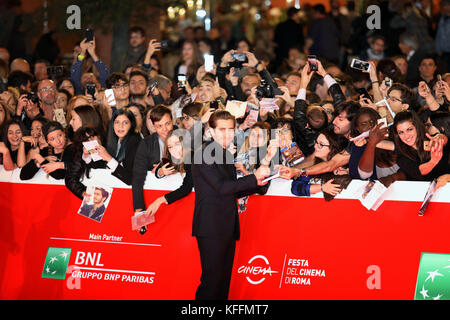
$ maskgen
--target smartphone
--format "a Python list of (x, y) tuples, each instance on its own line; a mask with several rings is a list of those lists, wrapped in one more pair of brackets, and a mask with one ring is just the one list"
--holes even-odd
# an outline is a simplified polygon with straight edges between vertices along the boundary
[(160, 40), (162, 41), (157, 41), (154, 43), (158, 43), (161, 45), (158, 48), (158, 49), (163, 50), (165, 50), (169, 48), (169, 41), (167, 40)]
[(247, 57), (245, 53), (235, 52), (230, 55), (237, 61), (244, 62), (247, 60)]
[(87, 30), (86, 28), (85, 34), (86, 42), (88, 42), (93, 41), (94, 35), (94, 30), (90, 28), (88, 28)]
[(86, 87), (87, 94), (91, 95), (94, 99), (95, 95), (96, 88), (95, 84), (91, 83), (88, 83), (85, 85)]
[(67, 127), (66, 116), (65, 118), (64, 110), (58, 108), (53, 110), (54, 116), (57, 122), (59, 122), (64, 128)]
[(437, 76), (437, 84), (439, 89), (441, 89), (442, 85), (441, 83), (442, 79), (441, 75), (439, 73)]
[(314, 55), (308, 55), (308, 62), (311, 73), (312, 71), (316, 71), (318, 70), (317, 57)]
[(387, 127), (387, 120), (385, 117), (377, 120), (377, 124), (383, 123), (384, 124), (380, 127), (382, 128)]
[(357, 59), (354, 58), (351, 63), (350, 67), (355, 69), (367, 72), (370, 71), (370, 66), (369, 62)]
[(184, 88), (187, 81), (186, 75), (184, 74), (179, 74), (177, 77), (177, 78), (179, 85), (180, 88)]
[(171, 161), (169, 161), (171, 160), (167, 158), (163, 158), (162, 157), (161, 162), (163, 166), (167, 164), (168, 162), (169, 164), (168, 168), (169, 167), (173, 166)]
[(424, 142), (424, 151), (428, 151), (427, 152), (431, 151), (431, 145), (429, 140), (425, 141)]
[(210, 108), (217, 110), (219, 108), (218, 101), (216, 100), (214, 100), (210, 102)]
[(391, 87), (392, 85), (392, 79), (388, 78), (385, 78), (384, 83), (386, 87)]
[(108, 89), (106, 90), (105, 91), (105, 97), (106, 97), (108, 102), (111, 106), (115, 106), (116, 104), (116, 102), (114, 94), (113, 89)]
[(148, 94), (149, 98), (153, 93), (154, 89), (157, 87), (158, 83), (159, 82), (155, 81), (149, 86), (149, 90)]
[(365, 98), (369, 99), (372, 103), (374, 102), (372, 98), (368, 92), (365, 88), (357, 88), (356, 91), (357, 91), (359, 95), (361, 95)]
[(204, 58), (205, 64), (204, 64), (206, 73), (207, 72), (209, 72), (213, 71), (214, 65), (214, 55), (206, 54), (204, 54)]

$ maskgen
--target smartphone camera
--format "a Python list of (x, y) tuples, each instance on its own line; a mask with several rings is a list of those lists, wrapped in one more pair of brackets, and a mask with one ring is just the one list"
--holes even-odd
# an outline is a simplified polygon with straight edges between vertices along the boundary
[(364, 61), (357, 59), (353, 59), (351, 64), (350, 66), (355, 69), (363, 71), (369, 71), (370, 67), (370, 66), (369, 62)]
[(169, 41), (167, 40), (160, 40), (162, 41), (157, 41), (155, 42), (160, 44), (160, 47), (159, 45), (158, 49), (163, 50), (167, 50), (169, 47)]
[(219, 107), (219, 105), (217, 100), (213, 100), (215, 101), (211, 101), (210, 104), (210, 108), (217, 110)]
[(313, 71), (318, 71), (318, 68), (317, 59), (315, 55), (308, 55), (308, 62), (311, 73)]
[(179, 86), (180, 88), (184, 88), (186, 84), (187, 78), (186, 80), (186, 75), (178, 75), (177, 79), (178, 81)]
[(87, 82), (86, 87), (87, 94), (91, 95), (93, 97), (95, 96), (96, 86), (94, 83), (88, 83)]
[(86, 42), (88, 42), (93, 41), (94, 37), (94, 30), (90, 28), (88, 28), (87, 30), (86, 28), (85, 34)]

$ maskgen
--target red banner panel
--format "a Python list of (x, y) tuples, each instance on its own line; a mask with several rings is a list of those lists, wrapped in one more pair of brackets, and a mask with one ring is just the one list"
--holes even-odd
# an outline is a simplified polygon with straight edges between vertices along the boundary
[[(412, 186), (423, 193), (417, 201), (386, 200), (376, 211), (368, 211), (357, 199), (343, 198), (326, 202), (322, 197), (303, 198), (280, 194), (282, 189), (289, 189), (290, 182), (284, 181), (272, 185), (268, 196), (250, 196), (246, 212), (240, 214), (241, 238), (237, 245), (229, 299), (413, 299), (421, 252), (450, 253), (449, 231), (450, 225), (448, 201), (430, 203), (424, 216), (417, 216), (427, 186)], [(0, 299), (193, 299), (201, 274), (199, 255), (196, 240), (191, 236), (194, 193), (170, 206), (162, 206), (156, 214), (156, 220), (144, 235), (131, 230), (132, 202), (131, 189), (115, 187), (112, 196), (101, 223), (77, 214), (81, 202), (62, 185), (0, 182)], [(147, 203), (168, 192), (163, 190), (144, 190)]]

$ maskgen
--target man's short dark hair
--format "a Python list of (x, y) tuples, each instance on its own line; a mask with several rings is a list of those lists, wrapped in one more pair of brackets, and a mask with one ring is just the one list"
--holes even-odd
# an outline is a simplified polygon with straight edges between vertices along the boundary
[(121, 80), (127, 83), (129, 82), (128, 79), (125, 74), (117, 72), (114, 72), (109, 75), (105, 82), (106, 88), (109, 89), (114, 85)]
[(346, 111), (346, 118), (351, 122), (357, 113), (360, 108), (361, 107), (359, 103), (352, 101), (345, 101), (343, 102), (338, 104), (335, 108), (333, 116), (336, 117), (343, 112)]
[(273, 128), (278, 129), (282, 128), (283, 126), (287, 125), (290, 130), (292, 130), (292, 122), (290, 119), (282, 117), (277, 117), (273, 123)]
[(35, 61), (34, 65), (38, 64), (39, 63), (43, 63), (47, 66), (45, 67), (49, 67), (51, 65), (49, 61), (44, 59), (39, 59)]
[(21, 85), (26, 86), (28, 82), (32, 83), (33, 79), (33, 75), (31, 73), (18, 70), (11, 72), (8, 77), (8, 86), (19, 88)]
[(235, 122), (236, 119), (235, 118), (232, 114), (225, 110), (217, 110), (211, 115), (209, 120), (208, 123), (211, 128), (215, 129), (217, 125), (217, 121), (220, 120), (232, 120)]
[(429, 54), (425, 55), (420, 59), (419, 66), (424, 60), (429, 59), (434, 61), (435, 65), (437, 65), (437, 60), (436, 55), (432, 54)]
[(408, 110), (412, 110), (417, 111), (418, 106), (417, 105), (417, 96), (415, 92), (403, 84), (401, 83), (394, 83), (389, 89), (387, 93), (388, 96), (394, 90), (400, 91), (401, 93), (400, 99), (401, 99), (403, 104), (408, 104), (409, 106)]
[(318, 12), (316, 13), (324, 14), (322, 15), (326, 14), (325, 6), (322, 4), (317, 4), (312, 7), (313, 11)]
[(102, 197), (106, 199), (109, 197), (109, 193), (104, 189), (100, 187), (95, 187), (96, 190), (100, 190), (102, 194)]
[(142, 27), (138, 26), (134, 26), (129, 29), (129, 35), (131, 35), (133, 33), (140, 33), (142, 37), (143, 37), (147, 36), (145, 35), (145, 31)]
[(153, 124), (155, 124), (155, 122), (161, 121), (161, 120), (164, 116), (164, 115), (168, 114), (172, 120), (172, 114), (171, 109), (163, 105), (156, 105), (150, 112), (150, 118)]
[(371, 38), (371, 43), (373, 43), (377, 40), (382, 40), (386, 45), (386, 40), (384, 36), (380, 34), (374, 34)]
[(287, 14), (288, 18), (291, 18), (300, 11), (300, 10), (294, 7), (291, 7), (287, 9)]
[(147, 86), (148, 82), (148, 77), (146, 73), (141, 70), (136, 70), (138, 69), (131, 71), (129, 78), (131, 82), (131, 78), (135, 76), (141, 76), (145, 79), (146, 83)]

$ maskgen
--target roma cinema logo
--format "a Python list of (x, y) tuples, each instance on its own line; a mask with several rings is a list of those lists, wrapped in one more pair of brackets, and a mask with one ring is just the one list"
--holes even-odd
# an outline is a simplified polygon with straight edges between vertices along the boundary
[(243, 265), (238, 268), (238, 273), (247, 275), (246, 278), (250, 284), (257, 285), (261, 283), (266, 279), (266, 275), (272, 276), (273, 273), (279, 273), (271, 269), (268, 259), (262, 255), (256, 255), (249, 260), (247, 265)]

